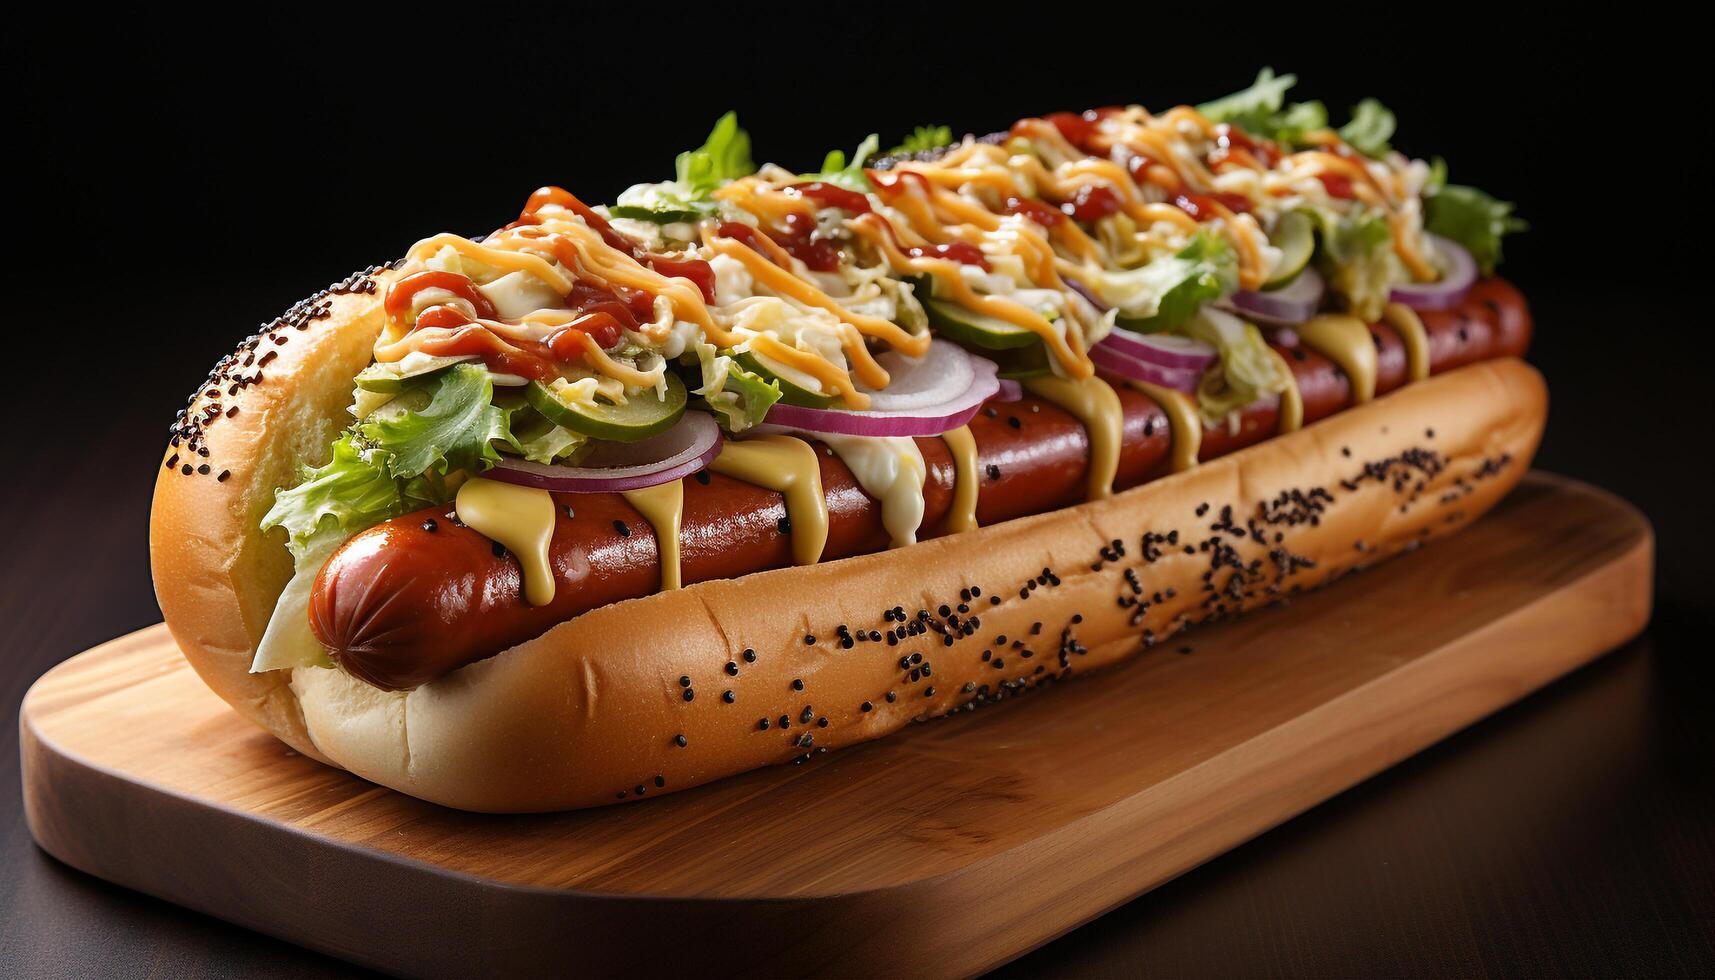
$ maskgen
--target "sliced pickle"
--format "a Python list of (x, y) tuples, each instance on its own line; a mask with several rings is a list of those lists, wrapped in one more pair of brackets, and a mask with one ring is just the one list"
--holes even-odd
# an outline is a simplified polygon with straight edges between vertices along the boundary
[(667, 391), (665, 399), (659, 398), (653, 390), (642, 390), (628, 398), (624, 406), (597, 400), (594, 404), (571, 404), (563, 401), (546, 385), (533, 381), (525, 388), (525, 396), (531, 406), (551, 421), (568, 429), (598, 439), (626, 442), (633, 442), (658, 434), (675, 424), (683, 415), (687, 402), (687, 392), (683, 383), (676, 375), (669, 373), (665, 377)]

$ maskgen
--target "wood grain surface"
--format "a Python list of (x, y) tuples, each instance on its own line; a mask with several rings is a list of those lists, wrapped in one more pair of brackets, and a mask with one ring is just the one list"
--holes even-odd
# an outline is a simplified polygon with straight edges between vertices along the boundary
[(1190, 634), (1123, 667), (974, 714), (923, 725), (871, 745), (623, 808), (541, 817), (472, 816), (419, 802), (303, 759), (243, 722), (202, 686), (158, 626), (93, 649), (46, 674), (30, 692), (20, 713), (26, 814), (35, 837), (50, 854), (91, 874), (365, 965), (411, 974), (601, 972), (973, 974), (1007, 961), (1298, 813), (1617, 645), (1641, 630), (1650, 613), (1652, 536), (1647, 521), (1620, 500), (1580, 484), (1536, 473), (1490, 516), (1455, 537), (1273, 610)]

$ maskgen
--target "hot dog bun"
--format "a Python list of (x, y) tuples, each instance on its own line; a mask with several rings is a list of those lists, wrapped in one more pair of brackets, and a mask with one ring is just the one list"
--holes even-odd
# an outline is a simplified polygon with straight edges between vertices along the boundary
[(219, 362), (176, 422), (153, 497), (150, 532), (151, 567), (159, 605), (180, 649), (205, 682), (235, 709), (304, 754), (336, 765), (315, 747), (284, 673), (251, 674), (248, 669), (276, 602), (293, 569), (282, 530), (264, 536), (258, 526), (278, 487), (294, 483), (299, 462), (322, 463), (335, 434), (349, 424), (353, 377), (369, 363), (382, 323), (380, 294), (391, 272), (375, 269), (357, 273), (303, 301), (244, 341), (233, 355)]
[[(257, 531), (258, 522), (300, 458), (314, 461), (345, 422), (353, 375), (367, 364), (381, 318), (374, 294), (350, 291), (323, 296), (326, 308), (302, 329), (285, 325), (283, 346), (264, 334), (254, 351), (278, 350), (256, 384), (204, 386), (188, 417), (218, 417), (197, 432), (210, 474), (183, 474), (187, 436), (158, 480), (150, 534), (161, 609), (186, 656), (217, 694), (299, 751), (412, 795), (463, 809), (506, 812), (568, 809), (675, 790), (804, 754), (879, 737), (908, 723), (1123, 659), (1188, 622), (1259, 606), (1463, 525), (1497, 502), (1525, 472), (1546, 420), (1546, 389), (1538, 373), (1516, 358), (1479, 363), (1413, 385), (1299, 431), (1105, 499), (878, 554), (715, 581), (598, 608), (501, 654), (407, 692), (383, 692), (332, 668), (250, 675), (250, 659), (292, 564), (280, 538)], [(896, 643), (846, 643), (842, 636), (895, 631), (894, 609), (922, 625)]]

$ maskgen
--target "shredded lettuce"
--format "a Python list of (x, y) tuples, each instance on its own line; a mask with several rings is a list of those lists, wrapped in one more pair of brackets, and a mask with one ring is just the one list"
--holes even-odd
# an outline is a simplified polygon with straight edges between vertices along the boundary
[(555, 425), (528, 439), (520, 440), (520, 452), (526, 460), (546, 464), (567, 463), (589, 444), (587, 439), (560, 426)]
[(901, 143), (887, 151), (887, 155), (894, 156), (923, 152), (952, 144), (955, 141), (950, 127), (943, 125), (917, 126), (913, 132), (904, 137)]
[(1385, 216), (1378, 212), (1360, 212), (1346, 217), (1317, 209), (1314, 213), (1320, 218), (1321, 243), (1324, 251), (1334, 262), (1343, 264), (1362, 260), (1383, 249), (1391, 242), (1391, 234)]
[(845, 153), (839, 149), (831, 150), (825, 157), (820, 172), (801, 175), (803, 179), (809, 181), (817, 180), (836, 185), (859, 193), (868, 193), (873, 189), (864, 172), (864, 162), (879, 149), (879, 137), (872, 133), (859, 144), (848, 163)]
[(693, 222), (704, 216), (702, 211), (685, 208), (673, 208), (667, 207), (656, 209), (627, 204), (608, 206), (609, 217), (652, 222), (658, 224), (670, 224), (678, 222)]
[(1102, 273), (1096, 278), (1095, 290), (1104, 303), (1119, 310), (1122, 318), (1120, 325), (1141, 332), (1161, 332), (1173, 330), (1190, 317), (1204, 304), (1234, 292), (1237, 287), (1236, 257), (1231, 246), (1219, 237), (1200, 232), (1177, 254), (1133, 269)]
[(726, 361), (724, 381), (719, 390), (707, 393), (706, 402), (727, 430), (734, 433), (742, 432), (761, 422), (770, 408), (782, 396), (779, 383), (771, 379), (765, 380), (759, 375), (744, 368), (729, 357), (722, 357)]
[(574, 462), (590, 444), (587, 437), (556, 424), (527, 406), (520, 409), (513, 415), (511, 429), (521, 455), (529, 461), (547, 464)]
[(420, 506), (444, 502), (451, 497), (441, 477), (456, 469), (480, 472), (499, 459), (494, 441), (520, 449), (510, 430), (510, 412), (492, 404), (493, 386), (487, 371), (478, 365), (461, 364), (427, 377), (407, 392), (428, 397), (425, 407), (389, 415), (384, 411), (347, 431), (333, 445), (330, 461), (319, 467), (303, 467), (298, 485), (277, 492), (274, 504), (261, 521), (262, 530), (285, 527), (293, 555), (301, 559), (319, 532), (340, 531), (349, 534)]
[(1205, 375), (1197, 393), (1200, 412), (1208, 424), (1214, 425), (1225, 419), (1228, 414), (1269, 394), (1277, 394), (1285, 390), (1287, 382), (1281, 362), (1275, 357), (1258, 328), (1227, 313), (1210, 308), (1201, 311), (1182, 325), (1180, 332), (1215, 346), (1219, 356), (1216, 364)]
[(1368, 321), (1378, 319), (1385, 308), (1392, 280), (1391, 235), (1385, 215), (1365, 211), (1346, 217), (1318, 210), (1321, 227), (1319, 257), (1330, 286), (1353, 314)]
[(1505, 235), (1526, 230), (1528, 223), (1512, 214), (1514, 203), (1499, 200), (1474, 187), (1446, 183), (1446, 165), (1438, 157), (1434, 162), (1425, 196), (1426, 230), (1461, 244), (1476, 259), (1484, 275), (1490, 275), (1502, 259), (1502, 240)]
[(1396, 130), (1396, 117), (1380, 101), (1373, 98), (1365, 98), (1354, 108), (1351, 120), (1338, 130), (1339, 136), (1348, 144), (1367, 156), (1377, 158), (1386, 154), (1390, 149), (1389, 141)]
[(892, 299), (894, 306), (892, 321), (914, 336), (928, 331), (930, 327), (927, 314), (921, 300), (927, 297), (929, 286), (923, 285), (924, 296), (918, 297), (918, 283), (897, 278), (884, 274), (875, 280), (883, 296)]

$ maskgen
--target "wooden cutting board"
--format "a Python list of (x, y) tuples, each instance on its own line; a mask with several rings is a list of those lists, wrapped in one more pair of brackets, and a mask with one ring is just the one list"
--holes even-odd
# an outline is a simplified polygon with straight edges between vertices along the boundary
[(968, 715), (927, 723), (879, 742), (632, 805), (553, 816), (503, 817), (466, 814), (420, 802), (302, 758), (232, 714), (190, 671), (161, 625), (78, 654), (38, 680), (20, 716), (26, 814), (40, 846), (72, 867), (265, 933), (386, 971), (425, 975), (588, 973), (970, 975), (1002, 963), (1270, 828), (1627, 640), (1650, 615), (1653, 541), (1647, 520), (1618, 498), (1569, 480), (1533, 473), (1494, 513), (1458, 535), (1283, 606), (1183, 637), (1126, 665)]

